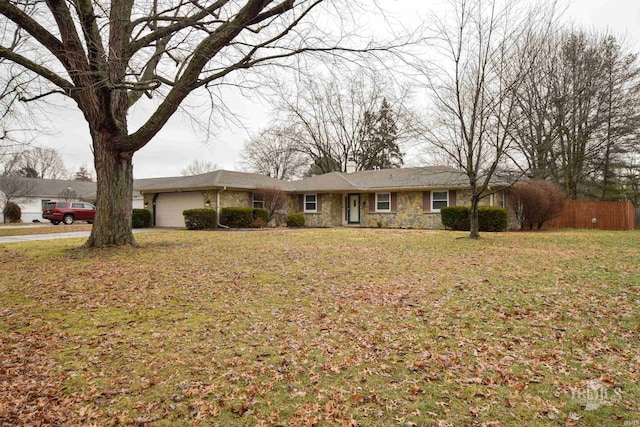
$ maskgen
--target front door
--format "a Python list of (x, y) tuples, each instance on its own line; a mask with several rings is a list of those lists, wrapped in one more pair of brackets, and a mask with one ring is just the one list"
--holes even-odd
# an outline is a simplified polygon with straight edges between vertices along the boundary
[(355, 224), (360, 223), (360, 194), (349, 194), (347, 198), (348, 199), (347, 210), (347, 216), (349, 224)]

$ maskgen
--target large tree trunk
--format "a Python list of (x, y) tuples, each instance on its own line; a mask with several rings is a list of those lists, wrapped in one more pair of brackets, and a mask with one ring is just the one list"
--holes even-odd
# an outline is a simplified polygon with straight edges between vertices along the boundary
[(95, 166), (97, 177), (97, 209), (95, 221), (89, 238), (84, 247), (122, 246), (137, 246), (132, 230), (133, 156), (133, 152), (122, 152), (111, 149), (118, 144), (113, 143), (116, 137), (112, 134), (101, 134), (97, 133), (94, 137), (94, 150)]
[(470, 222), (470, 239), (480, 239), (479, 229), (478, 210), (480, 196), (474, 188), (472, 191), (471, 201)]

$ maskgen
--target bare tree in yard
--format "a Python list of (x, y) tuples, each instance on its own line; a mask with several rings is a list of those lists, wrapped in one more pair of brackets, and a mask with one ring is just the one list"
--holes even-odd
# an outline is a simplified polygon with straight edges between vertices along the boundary
[(308, 166), (309, 160), (297, 149), (296, 142), (300, 139), (294, 127), (288, 126), (275, 125), (264, 130), (258, 135), (253, 137), (245, 144), (242, 156), (249, 170), (255, 172), (278, 179), (289, 180), (302, 177)]
[(596, 164), (594, 160), (605, 150), (605, 140), (596, 135), (604, 128), (607, 119), (606, 68), (604, 52), (600, 41), (592, 39), (583, 33), (572, 33), (562, 39), (558, 59), (558, 69), (553, 84), (553, 112), (558, 134), (558, 141), (555, 151), (558, 173), (556, 180), (563, 183), (569, 198), (575, 199), (584, 194), (586, 181), (596, 172)]
[(284, 213), (288, 201), (287, 194), (282, 190), (275, 188), (259, 188), (254, 194), (254, 201), (258, 200), (262, 202), (262, 207), (269, 212), (269, 218), (267, 222), (269, 222), (279, 214)]
[(408, 118), (405, 104), (407, 97), (406, 91), (402, 90), (400, 95), (395, 95), (380, 76), (367, 76), (363, 72), (341, 78), (316, 78), (303, 80), (296, 89), (287, 88), (279, 91), (280, 102), (278, 109), (288, 126), (294, 129), (295, 147), (308, 158), (312, 174), (319, 174), (337, 171), (345, 172), (350, 159), (356, 162), (356, 170), (370, 169), (378, 167), (400, 167), (403, 163), (400, 142), (410, 127), (404, 125), (403, 119)]
[[(23, 112), (19, 101), (22, 91), (32, 82), (33, 78), (26, 70), (22, 69), (18, 66), (13, 66), (9, 61), (0, 56), (0, 81), (7, 83), (0, 87), (0, 154), (3, 155), (13, 154), (25, 144), (31, 142), (35, 128), (30, 128), (26, 125), (31, 121), (29, 115), (21, 114)], [(11, 44), (13, 48), (19, 47), (22, 42), (21, 37), (15, 37)]]
[[(25, 70), (30, 78), (36, 77), (35, 84), (21, 91), (21, 100), (36, 101), (55, 94), (67, 97), (81, 110), (90, 130), (97, 181), (97, 215), (90, 237), (84, 246), (135, 245), (132, 227), (133, 156), (158, 133), (191, 93), (200, 89), (216, 100), (222, 85), (243, 85), (243, 77), (247, 87), (255, 81), (248, 77), (251, 69), (260, 70), (269, 65), (288, 64), (287, 59), (306, 52), (327, 53), (343, 48), (343, 56), (366, 51), (382, 52), (386, 49), (371, 42), (358, 46), (352, 43), (355, 39), (345, 27), (337, 28), (347, 21), (343, 19), (336, 25), (322, 27), (316, 23), (319, 16), (346, 16), (344, 8), (359, 7), (350, 1), (347, 5), (326, 0), (222, 0), (203, 3), (185, 0), (164, 0), (149, 2), (138, 0), (73, 0), (66, 2), (55, 0), (0, 0), (0, 12), (6, 19), (0, 43), (0, 57), (3, 68), (7, 64)], [(156, 98), (145, 121), (135, 130), (130, 130), (128, 113), (134, 105), (139, 105), (147, 98)], [(17, 36), (24, 41), (19, 44), (12, 43)]]
[(615, 198), (620, 189), (619, 176), (625, 153), (633, 151), (632, 142), (638, 138), (640, 108), (639, 71), (636, 60), (638, 55), (625, 53), (613, 36), (592, 34), (574, 30), (567, 30), (543, 39), (545, 47), (517, 92), (518, 119), (514, 128), (514, 159), (529, 176), (535, 178), (551, 179), (563, 185), (571, 198), (586, 197), (605, 199)]
[(516, 167), (521, 175), (525, 174), (534, 179), (546, 179), (556, 175), (554, 150), (558, 139), (557, 127), (552, 113), (553, 105), (552, 86), (551, 81), (556, 78), (557, 68), (557, 37), (550, 37), (540, 40), (541, 50), (530, 72), (525, 75), (517, 91), (515, 107), (517, 111), (512, 132), (514, 147), (513, 153), (507, 153), (513, 160)]
[(508, 191), (507, 196), (521, 230), (527, 229), (531, 230), (535, 227), (540, 230), (544, 223), (558, 215), (562, 210), (566, 196), (562, 188), (556, 184), (548, 181), (540, 180), (525, 181), (518, 182), (511, 186)]
[(624, 54), (620, 46), (614, 38), (610, 36), (603, 41), (604, 69), (604, 102), (606, 111), (604, 127), (597, 137), (603, 141), (604, 148), (595, 159), (600, 181), (600, 191), (598, 195), (601, 200), (616, 199), (623, 190), (621, 183), (626, 154), (637, 150), (637, 142), (640, 135), (640, 69), (637, 62), (637, 54)]
[(478, 221), (478, 205), (512, 142), (511, 134), (516, 118), (516, 93), (541, 50), (538, 34), (546, 32), (553, 14), (553, 5), (547, 8), (527, 9), (522, 1), (494, 0), (489, 1), (473, 0), (450, 0), (451, 9), (453, 20), (436, 19), (442, 64), (437, 72), (426, 72), (428, 87), (436, 102), (435, 115), (425, 128), (425, 136), (433, 148), (444, 152), (468, 177), (471, 196), (470, 238), (479, 238)]
[(213, 163), (209, 161), (196, 159), (191, 164), (181, 171), (182, 176), (186, 176), (197, 175), (209, 172), (214, 172), (217, 168), (217, 164)]

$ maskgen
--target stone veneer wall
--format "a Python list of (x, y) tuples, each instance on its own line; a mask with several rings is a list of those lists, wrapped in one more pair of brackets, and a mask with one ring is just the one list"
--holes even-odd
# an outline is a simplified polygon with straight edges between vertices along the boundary
[[(305, 217), (305, 226), (312, 227), (336, 227), (342, 225), (342, 194), (322, 193), (317, 194), (321, 199), (321, 212), (315, 213), (304, 213)], [(294, 197), (296, 209), (293, 210), (298, 211), (298, 199)]]
[[(398, 228), (435, 229), (444, 229), (441, 219), (440, 213), (423, 212), (423, 191), (413, 191), (411, 192), (397, 192), (397, 212), (391, 213), (383, 213), (369, 212), (369, 193), (360, 193), (360, 210), (361, 214), (360, 225), (368, 227)], [(343, 219), (344, 211), (343, 204), (344, 194), (335, 194), (325, 193), (320, 195), (322, 199), (322, 211), (318, 213), (305, 213), (305, 226), (312, 227), (338, 227), (344, 224)], [(470, 206), (470, 190), (456, 190), (456, 206)], [(288, 212), (299, 212), (299, 195), (289, 195)], [(502, 200), (504, 196), (503, 192), (494, 193), (493, 200), (495, 206), (501, 206)], [(480, 200), (480, 205), (490, 205), (492, 200), (490, 196)]]
[(440, 217), (440, 213), (431, 213), (423, 211), (423, 191), (416, 191), (412, 192), (397, 192), (397, 213), (383, 213), (369, 212), (369, 207), (362, 206), (363, 200), (368, 200), (368, 194), (361, 194), (361, 224), (370, 227), (397, 228), (438, 229), (444, 229)]
[[(457, 190), (456, 203), (457, 206), (471, 206), (471, 194), (470, 190)], [(493, 195), (494, 202), (494, 206), (501, 206), (502, 196), (502, 192), (498, 192)], [(480, 199), (479, 204), (481, 206), (485, 205), (486, 206), (491, 204), (492, 196), (488, 196)]]
[[(227, 207), (251, 207), (250, 198), (251, 192), (245, 191), (237, 191), (228, 190), (219, 192), (220, 200), (220, 204), (222, 208)], [(215, 197), (212, 202), (212, 206), (215, 205)]]

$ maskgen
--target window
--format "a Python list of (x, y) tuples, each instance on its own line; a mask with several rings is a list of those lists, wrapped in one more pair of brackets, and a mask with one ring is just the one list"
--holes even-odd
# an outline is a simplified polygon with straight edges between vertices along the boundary
[(315, 194), (305, 194), (304, 197), (304, 212), (316, 212), (317, 210), (317, 195)]
[(433, 191), (432, 194), (432, 211), (440, 211), (441, 208), (448, 206), (448, 191)]
[(391, 194), (389, 193), (376, 193), (376, 212), (390, 212), (391, 210)]
[(264, 208), (264, 198), (263, 194), (261, 194), (253, 193), (252, 206), (254, 208)]

